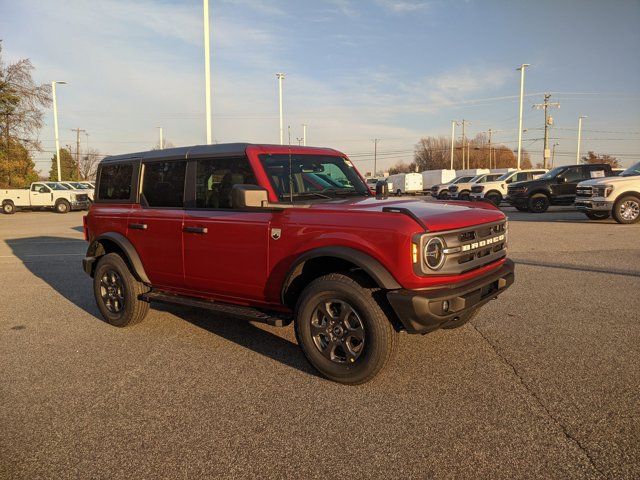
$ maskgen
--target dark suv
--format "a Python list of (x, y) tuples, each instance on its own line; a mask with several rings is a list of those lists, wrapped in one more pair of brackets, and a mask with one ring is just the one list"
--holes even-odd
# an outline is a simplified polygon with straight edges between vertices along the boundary
[(556, 167), (537, 179), (529, 181), (513, 183), (509, 185), (506, 201), (520, 211), (529, 211), (535, 213), (543, 213), (552, 205), (572, 205), (576, 196), (577, 184), (585, 180), (614, 175), (609, 164), (586, 164), (584, 165), (572, 165)]
[(82, 266), (93, 279), (94, 295), (102, 316), (114, 326), (126, 326), (144, 319), (151, 301), (193, 306), (282, 327), (294, 320), (297, 340), (309, 362), (329, 379), (348, 384), (363, 383), (377, 375), (392, 355), (398, 330), (423, 334), (439, 328), (457, 328), (470, 320), (484, 304), (506, 290), (514, 280), (514, 263), (506, 258), (507, 226), (504, 214), (489, 204), (444, 205), (437, 202), (384, 196), (386, 183), (380, 182), (374, 195), (346, 155), (332, 149), (241, 144), (187, 147), (107, 157), (98, 167), (95, 201), (85, 219), (85, 235), (90, 244)]

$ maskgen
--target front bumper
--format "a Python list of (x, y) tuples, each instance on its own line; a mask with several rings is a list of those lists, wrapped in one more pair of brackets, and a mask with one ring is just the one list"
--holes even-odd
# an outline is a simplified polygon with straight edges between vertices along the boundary
[(78, 201), (70, 202), (70, 206), (72, 211), (79, 210), (84, 210), (89, 208), (90, 204), (91, 203), (87, 200), (88, 201)]
[(470, 199), (473, 200), (481, 200), (484, 198), (484, 194), (482, 193), (472, 193), (474, 192), (470, 193)]
[(590, 212), (594, 211), (599, 212), (610, 212), (613, 208), (613, 202), (611, 202), (604, 200), (590, 198), (589, 200), (583, 199), (576, 199), (574, 204), (577, 210), (581, 211)]
[[(505, 291), (514, 282), (514, 264), (512, 260), (507, 259), (499, 269), (460, 287), (454, 288), (444, 287), (426, 290), (394, 290), (387, 292), (387, 298), (396, 314), (408, 333), (427, 333), (442, 327), (457, 320), (462, 316), (470, 313)], [(444, 312), (443, 307), (444, 302), (448, 302), (449, 309)]]

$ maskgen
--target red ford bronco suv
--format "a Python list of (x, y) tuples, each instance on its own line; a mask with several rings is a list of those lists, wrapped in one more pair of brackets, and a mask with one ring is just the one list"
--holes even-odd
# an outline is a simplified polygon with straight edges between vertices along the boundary
[(89, 245), (83, 268), (93, 279), (95, 299), (103, 316), (110, 324), (121, 327), (143, 320), (151, 302), (165, 302), (203, 308), (284, 327), (294, 320), (297, 340), (308, 361), (327, 378), (346, 384), (365, 383), (381, 371), (393, 353), (397, 330), (423, 334), (439, 328), (457, 328), (470, 320), (482, 305), (507, 289), (514, 280), (514, 264), (506, 258), (507, 226), (504, 214), (490, 204), (449, 203), (386, 197), (386, 182), (379, 182), (375, 195), (345, 155), (333, 149), (242, 144), (219, 144), (170, 149), (107, 157), (99, 165), (94, 203), (83, 224)]

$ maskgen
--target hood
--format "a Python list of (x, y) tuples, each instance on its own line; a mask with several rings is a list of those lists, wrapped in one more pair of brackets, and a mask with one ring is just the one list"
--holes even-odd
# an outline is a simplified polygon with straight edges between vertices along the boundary
[(333, 210), (359, 212), (383, 212), (383, 208), (399, 208), (406, 209), (424, 224), (428, 231), (442, 231), (461, 228), (503, 220), (505, 216), (502, 212), (491, 204), (483, 202), (476, 203), (448, 201), (442, 201), (402, 198), (382, 198), (370, 197), (364, 198), (353, 197), (345, 199), (339, 199), (314, 203), (309, 208), (314, 209)]
[(585, 186), (604, 185), (613, 184), (611, 185), (631, 183), (640, 185), (640, 176), (628, 176), (624, 177), (618, 176), (611, 176), (607, 177), (604, 177), (583, 181), (578, 184), (580, 186)]

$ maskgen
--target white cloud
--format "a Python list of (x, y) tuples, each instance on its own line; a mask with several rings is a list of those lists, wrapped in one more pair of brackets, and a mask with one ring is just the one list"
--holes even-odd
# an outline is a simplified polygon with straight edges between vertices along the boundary
[(420, 11), (424, 11), (430, 8), (430, 2), (421, 0), (374, 0), (377, 4), (386, 9), (395, 13), (408, 13)]

